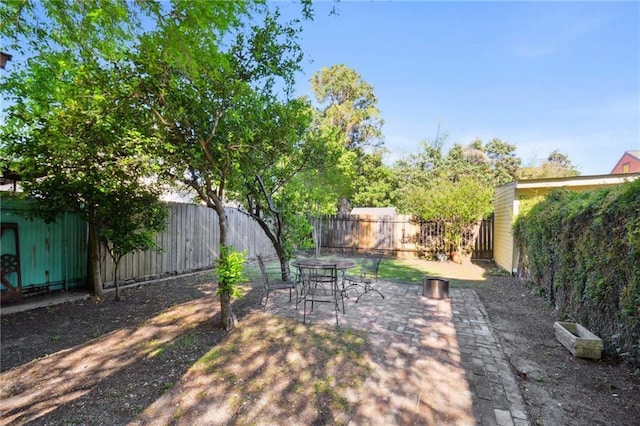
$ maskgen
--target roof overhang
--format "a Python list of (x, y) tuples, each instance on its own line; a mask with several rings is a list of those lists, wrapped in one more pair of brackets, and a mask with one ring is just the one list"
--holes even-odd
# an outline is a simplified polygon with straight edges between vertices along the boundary
[(582, 176), (578, 176), (562, 178), (555, 178), (537, 179), (516, 181), (516, 189), (528, 189), (553, 188), (593, 186), (603, 186), (620, 184), (628, 181), (632, 181), (640, 177), (640, 172), (633, 174), (600, 175)]
[(515, 189), (547, 189), (581, 187), (604, 186), (620, 184), (628, 181), (632, 181), (640, 178), (640, 173), (632, 173), (630, 174), (615, 174), (578, 176), (558, 178), (551, 178), (535, 179), (514, 181), (500, 186), (501, 187), (512, 187)]

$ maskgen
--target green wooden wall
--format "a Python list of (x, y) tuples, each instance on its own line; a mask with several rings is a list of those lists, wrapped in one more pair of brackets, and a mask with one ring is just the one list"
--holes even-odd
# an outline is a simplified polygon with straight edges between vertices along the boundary
[[(61, 214), (56, 222), (47, 224), (41, 219), (30, 219), (24, 216), (29, 210), (37, 209), (37, 203), (4, 196), (0, 196), (0, 221), (4, 223), (14, 223), (18, 225), (20, 264), (23, 294), (28, 294), (48, 290), (58, 290), (85, 286), (87, 271), (87, 226), (83, 218), (74, 213)], [(3, 233), (0, 248), (0, 254), (16, 254), (15, 236), (13, 230), (8, 230)], [(8, 277), (10, 283), (16, 283), (16, 274)]]

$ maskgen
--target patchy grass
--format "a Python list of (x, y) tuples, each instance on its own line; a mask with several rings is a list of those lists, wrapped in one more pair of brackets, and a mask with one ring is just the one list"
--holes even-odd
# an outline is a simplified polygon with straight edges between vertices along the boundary
[[(413, 258), (400, 258), (384, 257), (380, 264), (378, 277), (382, 280), (408, 284), (421, 284), (425, 276), (440, 277), (448, 279), (452, 288), (461, 287), (467, 287), (475, 281), (485, 281), (488, 276), (508, 276), (509, 274), (495, 267), (488, 269), (484, 267), (469, 263), (462, 265), (451, 262), (439, 262)], [(245, 276), (259, 283), (261, 279), (257, 264), (249, 263), (245, 270)], [(350, 258), (357, 262), (359, 257), (333, 255), (325, 257), (328, 259), (335, 258)], [(279, 267), (277, 260), (272, 260), (265, 265), (270, 269)], [(358, 275), (361, 267), (357, 266), (348, 271), (348, 275)]]
[[(296, 321), (258, 312), (246, 319), (224, 342), (201, 357), (168, 395), (146, 410), (142, 417), (158, 419), (162, 415), (188, 423), (192, 418), (214, 423), (258, 424), (278, 424), (296, 419), (302, 423), (318, 421), (323, 424), (340, 424), (357, 410), (359, 394), (365, 380), (372, 372), (367, 351), (367, 343), (364, 331), (306, 326)], [(198, 411), (206, 406), (209, 414)]]

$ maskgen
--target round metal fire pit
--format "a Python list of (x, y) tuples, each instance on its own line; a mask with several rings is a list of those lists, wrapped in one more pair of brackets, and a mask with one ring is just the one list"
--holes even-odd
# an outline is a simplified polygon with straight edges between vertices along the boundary
[(422, 295), (426, 297), (436, 299), (440, 299), (449, 298), (449, 281), (444, 279), (431, 277), (423, 277), (423, 291)]

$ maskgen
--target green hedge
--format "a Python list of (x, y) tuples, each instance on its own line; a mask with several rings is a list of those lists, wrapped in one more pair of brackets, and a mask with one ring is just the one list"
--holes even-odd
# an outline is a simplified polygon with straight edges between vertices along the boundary
[(579, 193), (562, 190), (553, 191), (546, 198), (517, 219), (513, 229), (516, 242), (519, 246), (521, 255), (521, 269), (532, 284), (559, 309), (563, 318), (581, 323), (603, 339), (606, 353), (619, 355), (640, 367), (640, 179), (617, 186)]

